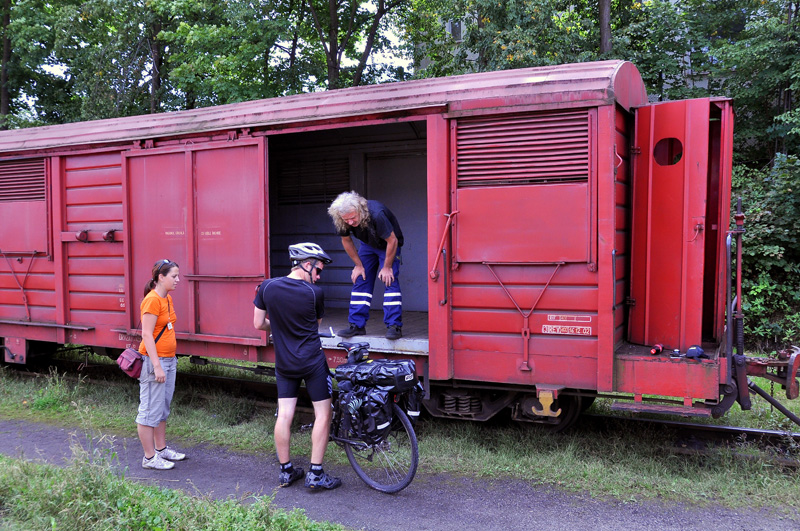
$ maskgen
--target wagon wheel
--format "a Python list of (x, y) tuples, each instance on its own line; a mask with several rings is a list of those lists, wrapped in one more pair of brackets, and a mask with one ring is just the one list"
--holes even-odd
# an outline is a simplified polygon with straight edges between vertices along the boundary
[(581, 397), (581, 405), (580, 409), (581, 413), (585, 412), (592, 406), (595, 401), (596, 397), (594, 396), (585, 396)]
[(547, 422), (541, 425), (550, 432), (557, 433), (563, 431), (575, 424), (582, 410), (582, 397), (571, 395), (562, 395), (554, 402), (553, 409), (561, 409), (561, 413), (558, 417), (548, 418)]
[(520, 402), (515, 410), (522, 414), (515, 419), (534, 423), (544, 429), (553, 432), (560, 432), (572, 426), (577, 420), (583, 410), (583, 402), (592, 398), (585, 399), (579, 396), (566, 394), (561, 394), (550, 406), (550, 413), (553, 414), (559, 412), (558, 416), (546, 416), (539, 414), (535, 414), (536, 410), (540, 412), (543, 406), (535, 395), (529, 395)]

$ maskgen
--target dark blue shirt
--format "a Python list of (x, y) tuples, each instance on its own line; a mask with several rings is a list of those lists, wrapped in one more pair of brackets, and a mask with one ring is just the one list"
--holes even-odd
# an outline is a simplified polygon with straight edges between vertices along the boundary
[(254, 303), (257, 308), (266, 311), (270, 321), (276, 360), (276, 371), (285, 377), (300, 378), (318, 366), (320, 360), (325, 358), (321, 345), (318, 328), (318, 320), (324, 316), (324, 296), (321, 288), (306, 281), (285, 277), (280, 277), (266, 280), (257, 288)]
[(345, 237), (351, 234), (357, 239), (376, 249), (383, 250), (387, 250), (387, 244), (386, 240), (393, 231), (398, 241), (398, 253), (404, 242), (403, 235), (398, 222), (396, 218), (392, 212), (380, 202), (373, 200), (368, 200), (367, 204), (370, 215), (370, 219), (367, 223), (366, 227), (347, 227), (344, 231), (339, 232), (339, 236)]

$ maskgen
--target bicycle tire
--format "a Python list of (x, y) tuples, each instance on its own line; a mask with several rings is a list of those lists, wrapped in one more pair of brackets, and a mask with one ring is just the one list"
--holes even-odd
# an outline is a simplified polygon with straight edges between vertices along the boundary
[(356, 473), (367, 485), (376, 490), (386, 493), (397, 493), (411, 484), (416, 472), (419, 459), (417, 437), (406, 414), (397, 404), (393, 402), (393, 416), (392, 425), (384, 440), (371, 446), (365, 443), (345, 443), (345, 451), (349, 461)]

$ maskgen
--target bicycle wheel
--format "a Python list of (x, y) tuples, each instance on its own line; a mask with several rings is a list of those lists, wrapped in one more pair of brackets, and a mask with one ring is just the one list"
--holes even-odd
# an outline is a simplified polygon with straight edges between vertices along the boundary
[(372, 445), (362, 442), (345, 444), (345, 452), (357, 475), (370, 487), (385, 493), (395, 493), (407, 487), (413, 479), (417, 469), (419, 456), (416, 436), (407, 416), (397, 404), (393, 404), (393, 416), (392, 425), (386, 437), (379, 443)]

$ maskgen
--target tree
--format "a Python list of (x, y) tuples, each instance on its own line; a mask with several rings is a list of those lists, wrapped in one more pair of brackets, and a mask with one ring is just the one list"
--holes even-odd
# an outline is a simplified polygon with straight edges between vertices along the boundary
[(341, 79), (343, 72), (343, 61), (348, 58), (357, 58), (357, 65), (351, 69), (348, 85), (357, 86), (361, 84), (368, 60), (374, 51), (388, 46), (388, 42), (380, 30), (386, 30), (386, 20), (399, 8), (408, 2), (404, 0), (377, 0), (373, 2), (364, 2), (356, 0), (307, 0), (309, 10), (312, 16), (318, 44), (323, 49), (327, 70), (327, 85), (329, 89), (339, 88), (344, 85)]
[(2, 27), (3, 49), (0, 85), (0, 128), (21, 127), (63, 122), (75, 119), (77, 106), (66, 80), (53, 69), (57, 66), (53, 55), (54, 41), (53, 26), (57, 17), (57, 9), (52, 3), (39, 0), (3, 0), (2, 6), (3, 12)]
[(144, 0), (87, 0), (81, 3), (63, 5), (58, 11), (58, 20), (55, 26), (56, 38), (54, 52), (65, 69), (65, 76), (80, 104), (80, 114), (78, 118), (83, 120), (143, 114), (150, 110), (151, 48), (147, 38), (151, 14)]
[(188, 108), (256, 99), (280, 95), (283, 91), (283, 80), (271, 74), (276, 59), (273, 55), (290, 32), (292, 12), (298, 1), (260, 1), (230, 0), (226, 2), (174, 0), (155, 0), (153, 4), (162, 18), (170, 20), (170, 29), (161, 32), (160, 37), (170, 46), (171, 54), (167, 64), (171, 81), (177, 96), (182, 95), (184, 100), (173, 98), (173, 106), (184, 105)]
[(763, 164), (772, 160), (776, 153), (797, 154), (800, 149), (799, 117), (795, 108), (793, 95), (800, 87), (800, 30), (798, 26), (798, 3), (781, 0), (765, 1), (747, 5), (741, 31), (735, 39), (723, 39), (712, 49), (724, 90), (734, 98), (738, 117), (737, 124), (737, 134), (742, 140), (737, 145), (739, 156), (758, 164)]
[[(411, 24), (422, 24), (422, 30), (414, 30), (409, 23), (405, 27), (417, 64), (433, 71), (482, 71), (587, 61), (597, 57), (598, 42), (596, 20), (587, 14), (588, 4), (575, 4), (567, 0), (510, 0), (504, 3), (493, 0), (457, 0), (450, 2), (435, 0), (416, 0), (415, 7), (421, 11), (412, 18)], [(463, 41), (457, 42), (436, 27), (458, 19), (463, 23)], [(444, 66), (436, 64), (440, 59)]]
[(667, 0), (649, 0), (641, 3), (636, 2), (630, 8), (618, 21), (617, 42), (614, 53), (617, 57), (630, 60), (637, 66), (650, 93), (660, 100), (679, 99), (707, 95), (707, 91), (696, 83), (689, 74), (692, 68), (691, 52), (695, 36), (687, 22), (693, 15), (685, 11), (680, 3)]

